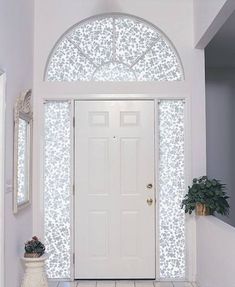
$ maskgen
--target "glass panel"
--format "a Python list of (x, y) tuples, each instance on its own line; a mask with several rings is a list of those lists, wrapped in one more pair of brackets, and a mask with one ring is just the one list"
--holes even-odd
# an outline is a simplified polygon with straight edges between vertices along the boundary
[(93, 72), (95, 71), (95, 67), (81, 52), (76, 46), (67, 39), (64, 39), (58, 46), (51, 59), (50, 64), (48, 68), (47, 75), (47, 81), (76, 81), (80, 80), (83, 81), (87, 81), (91, 80)]
[(156, 29), (137, 19), (133, 19), (125, 17), (119, 17), (115, 20), (116, 40), (116, 57), (118, 61), (131, 65), (133, 65), (135, 61), (137, 61), (139, 57), (145, 53), (157, 39), (159, 35)]
[(28, 146), (27, 142), (28, 136), (27, 132), (28, 130), (28, 122), (20, 118), (19, 119), (18, 142), (18, 170), (17, 174), (18, 186), (17, 200), (17, 204), (20, 205), (27, 201), (28, 199), (28, 163), (27, 158)]
[(185, 177), (184, 136), (184, 102), (181, 100), (162, 100), (159, 104), (159, 121), (160, 137), (159, 142), (160, 148), (159, 175), (159, 199), (160, 235), (160, 277), (163, 279), (183, 279), (185, 276), (185, 216), (184, 212), (181, 208), (181, 202), (185, 193)]
[(179, 66), (177, 56), (175, 53), (166, 41), (161, 36), (153, 47), (133, 66), (133, 70), (135, 71), (138, 81), (173, 81), (182, 80), (182, 73), (180, 65)]
[(104, 18), (102, 19), (98, 19), (91, 21), (86, 22), (80, 25), (71, 32), (68, 36), (72, 43), (79, 47), (84, 54), (88, 56), (93, 63), (98, 66), (105, 63), (110, 61), (112, 57), (113, 49), (113, 18)]
[(134, 72), (127, 66), (119, 63), (111, 62), (113, 63), (107, 63), (109, 64), (102, 66), (99, 70), (98, 69), (94, 75), (93, 79), (96, 81), (124, 81), (126, 80), (130, 81), (134, 81), (136, 80)]
[[(46, 81), (90, 81), (93, 79), (97, 81), (170, 81), (183, 80), (183, 73), (180, 61), (175, 50), (164, 35), (155, 27), (149, 23), (136, 17), (118, 14), (113, 14), (94, 17), (80, 23), (68, 31), (62, 38), (53, 50), (48, 62), (46, 77)], [(111, 76), (107, 75), (111, 72)]]
[(44, 148), (44, 235), (45, 244), (47, 248), (46, 252), (49, 253), (49, 258), (47, 261), (47, 273), (49, 278), (70, 278), (71, 250), (71, 192), (71, 135), (71, 106), (69, 102), (47, 102), (45, 105)]

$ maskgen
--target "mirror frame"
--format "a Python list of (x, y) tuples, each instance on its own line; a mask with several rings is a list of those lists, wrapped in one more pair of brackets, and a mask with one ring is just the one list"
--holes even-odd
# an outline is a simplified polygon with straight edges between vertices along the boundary
[[(17, 97), (15, 106), (14, 117), (14, 182), (13, 205), (13, 211), (15, 215), (18, 211), (30, 205), (31, 201), (32, 187), (32, 178), (31, 180), (32, 174), (32, 127), (33, 115), (31, 105), (31, 96), (32, 92), (33, 91), (29, 90)], [(27, 199), (19, 204), (18, 201), (18, 171), (19, 161), (18, 157), (19, 143), (19, 127), (20, 119), (21, 119), (27, 122), (27, 133), (26, 150), (27, 154), (26, 155), (27, 165), (26, 174), (25, 174), (27, 182)]]

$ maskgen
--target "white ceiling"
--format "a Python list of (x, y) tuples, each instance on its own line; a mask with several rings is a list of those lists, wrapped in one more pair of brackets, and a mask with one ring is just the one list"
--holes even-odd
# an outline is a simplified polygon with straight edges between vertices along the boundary
[(219, 31), (206, 48), (206, 66), (209, 67), (231, 67), (235, 68), (235, 12), (233, 12), (233, 13)]

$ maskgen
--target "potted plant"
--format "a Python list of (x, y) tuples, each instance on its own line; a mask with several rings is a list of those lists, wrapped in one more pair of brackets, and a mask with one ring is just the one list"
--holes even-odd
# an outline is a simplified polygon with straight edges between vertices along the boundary
[(43, 243), (39, 241), (38, 237), (36, 236), (35, 236), (30, 240), (25, 243), (25, 252), (24, 257), (31, 258), (37, 258), (43, 255), (45, 251), (45, 247)]
[(226, 185), (221, 183), (219, 180), (213, 179), (211, 180), (206, 177), (208, 176), (201, 176), (203, 177), (193, 179), (192, 186), (188, 186), (188, 192), (185, 196), (180, 207), (185, 209), (185, 213), (191, 214), (195, 209), (196, 215), (212, 215), (216, 212), (219, 214), (226, 215), (226, 217), (229, 213), (229, 207), (228, 198), (229, 198), (226, 194), (225, 189)]

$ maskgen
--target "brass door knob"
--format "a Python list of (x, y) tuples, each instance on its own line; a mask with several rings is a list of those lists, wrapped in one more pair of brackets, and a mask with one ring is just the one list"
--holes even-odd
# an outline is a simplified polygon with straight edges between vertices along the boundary
[(153, 199), (152, 198), (148, 198), (147, 201), (147, 203), (150, 207), (153, 203)]

